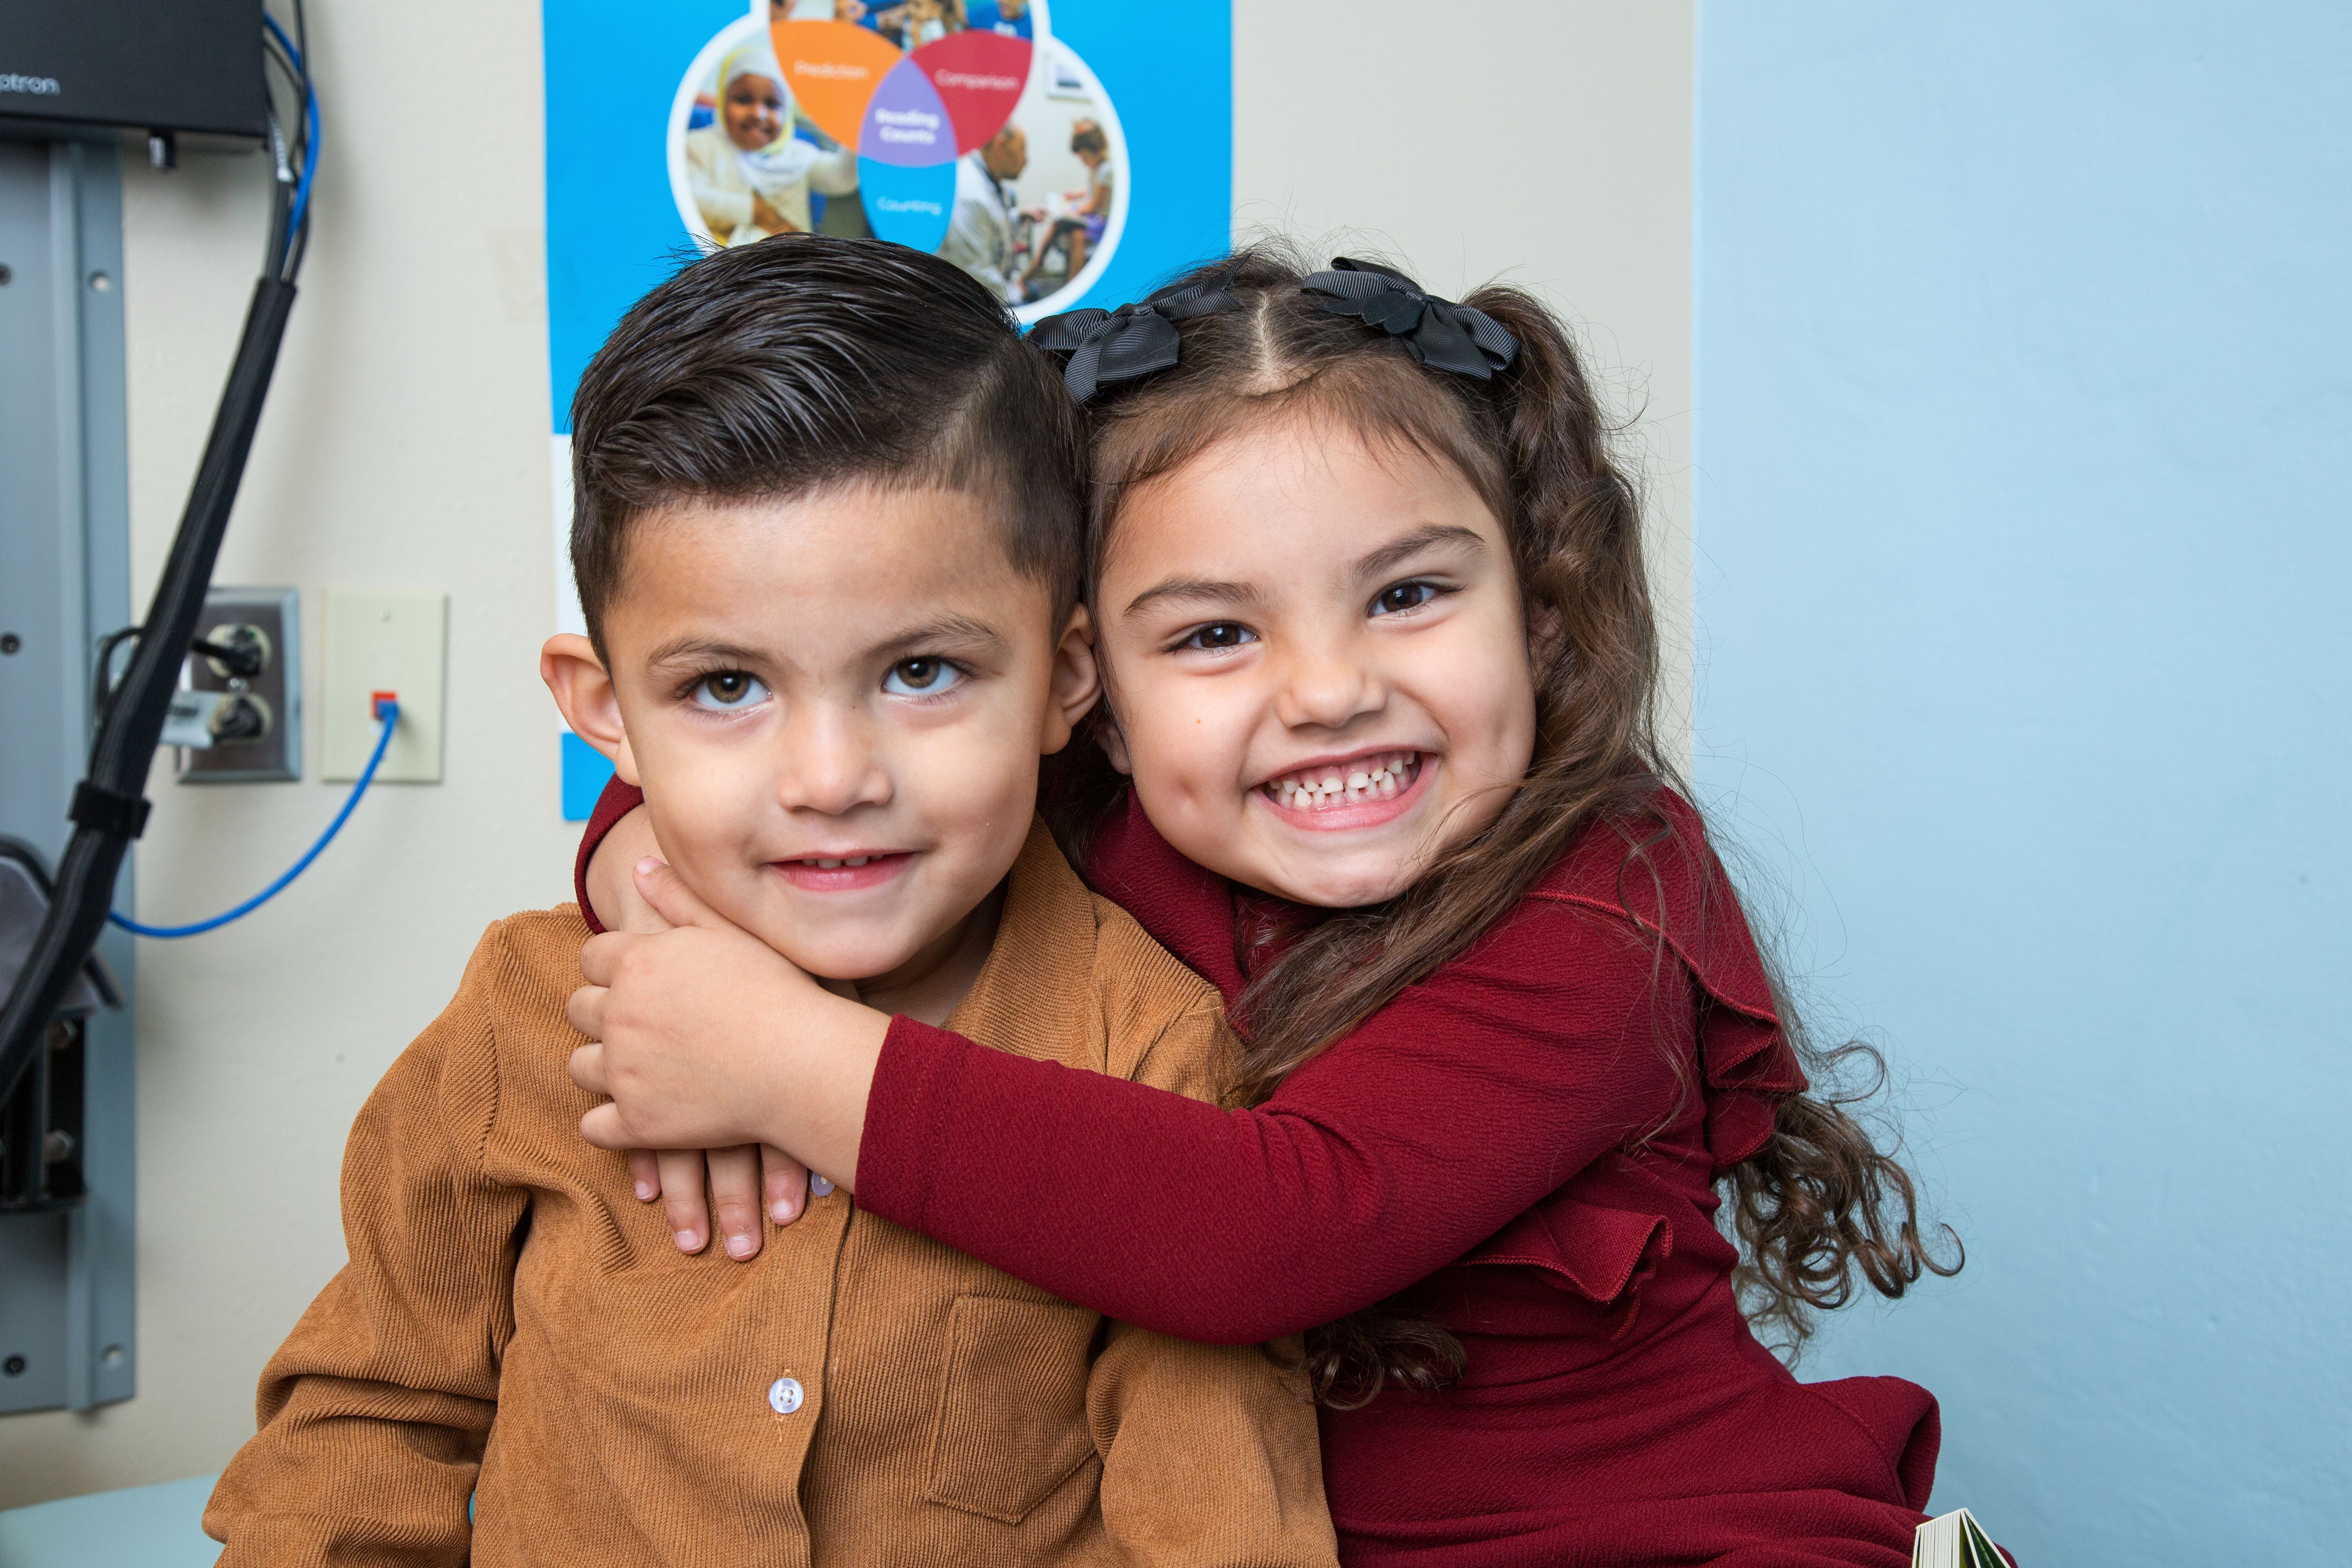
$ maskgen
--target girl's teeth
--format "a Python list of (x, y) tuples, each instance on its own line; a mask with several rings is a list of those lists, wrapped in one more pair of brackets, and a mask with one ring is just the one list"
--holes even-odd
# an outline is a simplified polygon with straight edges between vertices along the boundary
[(1306, 811), (1342, 802), (1357, 802), (1375, 798), (1393, 798), (1406, 782), (1407, 772), (1416, 762), (1420, 753), (1405, 752), (1377, 758), (1343, 776), (1334, 772), (1316, 776), (1289, 775), (1277, 779), (1265, 786), (1272, 799), (1292, 810)]

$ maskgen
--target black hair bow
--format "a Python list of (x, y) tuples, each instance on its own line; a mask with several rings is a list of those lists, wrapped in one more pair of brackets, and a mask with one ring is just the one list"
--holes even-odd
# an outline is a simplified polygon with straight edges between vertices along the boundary
[(1138, 379), (1172, 367), (1178, 361), (1180, 340), (1174, 322), (1239, 308), (1239, 300), (1226, 289), (1227, 277), (1223, 272), (1194, 285), (1170, 287), (1110, 311), (1090, 307), (1039, 321), (1027, 335), (1038, 347), (1071, 354), (1064, 368), (1065, 384), (1075, 401), (1086, 404), (1102, 385)]
[(1423, 365), (1485, 380), (1512, 362), (1519, 345), (1508, 331), (1482, 310), (1431, 295), (1404, 275), (1376, 263), (1338, 257), (1331, 270), (1313, 274), (1300, 285), (1303, 291), (1331, 296), (1322, 308), (1336, 313), (1360, 317), (1366, 325), (1402, 338), (1408, 351)]

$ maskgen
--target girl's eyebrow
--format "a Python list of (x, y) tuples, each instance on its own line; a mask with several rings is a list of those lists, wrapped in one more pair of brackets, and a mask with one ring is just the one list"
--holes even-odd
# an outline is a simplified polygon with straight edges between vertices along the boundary
[(1138, 595), (1126, 607), (1122, 615), (1132, 618), (1149, 606), (1163, 603), (1214, 605), (1257, 604), (1264, 596), (1255, 585), (1241, 583), (1197, 579), (1171, 579)]
[(1413, 531), (1364, 556), (1357, 564), (1356, 574), (1360, 578), (1380, 575), (1433, 546), (1442, 544), (1461, 546), (1483, 552), (1486, 541), (1473, 530), (1459, 525), (1432, 524)]

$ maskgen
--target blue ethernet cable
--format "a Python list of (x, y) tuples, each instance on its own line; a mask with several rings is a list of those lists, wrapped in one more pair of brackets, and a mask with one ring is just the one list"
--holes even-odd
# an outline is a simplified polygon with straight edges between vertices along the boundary
[(385, 752), (398, 720), (399, 703), (389, 698), (378, 698), (373, 705), (383, 729), (367, 763), (346, 801), (320, 837), (289, 869), (256, 896), (215, 917), (186, 925), (157, 927), (142, 924), (110, 910), (108, 919), (112, 924), (139, 935), (164, 939), (183, 938), (208, 931), (233, 921), (264, 904), (295, 880), (332, 840), (368, 788)]
[(289, 247), (299, 232), (305, 214), (320, 145), (322, 140), (315, 91), (310, 88), (307, 65), (299, 48), (278, 22), (265, 12), (263, 21), (283, 47), (303, 80), (307, 110), (304, 163), (287, 223), (287, 232)]

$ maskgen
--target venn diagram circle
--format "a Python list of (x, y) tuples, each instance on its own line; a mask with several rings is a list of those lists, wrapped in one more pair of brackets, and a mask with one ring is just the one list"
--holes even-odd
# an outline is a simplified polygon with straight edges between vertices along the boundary
[(803, 113), (832, 139), (857, 151), (861, 196), (876, 237), (931, 253), (943, 242), (956, 199), (956, 159), (989, 142), (1009, 121), (1037, 61), (1038, 40), (976, 29), (955, 32), (905, 51), (873, 30), (848, 21), (787, 19), (772, 24), (774, 49), (789, 89)]

